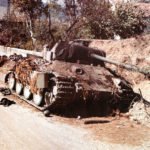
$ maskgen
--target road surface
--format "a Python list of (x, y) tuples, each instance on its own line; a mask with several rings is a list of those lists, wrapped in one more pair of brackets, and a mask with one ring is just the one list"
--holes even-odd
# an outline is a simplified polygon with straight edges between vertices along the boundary
[(146, 143), (139, 146), (134, 146), (126, 144), (128, 143), (121, 144), (117, 144), (109, 142), (102, 142), (101, 139), (97, 140), (97, 139), (94, 140), (92, 136), (91, 132), (90, 132), (84, 128), (79, 127), (81, 126), (76, 126), (56, 121), (50, 118), (45, 118), (42, 114), (41, 112), (36, 112), (29, 108), (24, 108), (22, 105), (14, 104), (8, 107), (0, 106), (0, 149), (3, 150), (44, 150), (76, 150), (80, 149), (89, 150), (108, 150), (112, 149), (121, 150), (130, 150), (134, 149), (139, 150), (144, 147), (144, 148), (148, 150), (150, 147), (150, 143)]
[(81, 147), (84, 149), (92, 148), (92, 144), (88, 143), (88, 139), (86, 137), (87, 132), (82, 129), (78, 128), (75, 128), (65, 124), (48, 121), (47, 119), (43, 117), (38, 113), (32, 113), (30, 110), (22, 108), (22, 107), (17, 105), (13, 105), (9, 107), (0, 106), (0, 119), (1, 117), (0, 124), (0, 149), (3, 150), (33, 150), (54, 149), (58, 150), (65, 149), (63, 150), (72, 149), (81, 149)]

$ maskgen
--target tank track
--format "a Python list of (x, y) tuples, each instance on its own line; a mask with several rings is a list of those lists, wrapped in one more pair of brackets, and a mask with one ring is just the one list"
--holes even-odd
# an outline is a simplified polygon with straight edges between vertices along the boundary
[(57, 90), (56, 94), (57, 93), (54, 97), (54, 101), (52, 103), (51, 107), (58, 108), (62, 107), (75, 100), (76, 91), (75, 90), (75, 82), (70, 80), (71, 79), (65, 78), (56, 78), (52, 79), (53, 83), (54, 81), (57, 88)]
[(47, 110), (55, 109), (56, 108), (60, 108), (66, 105), (71, 102), (75, 99), (75, 88), (74, 81), (69, 80), (71, 79), (63, 78), (54, 78), (50, 81), (53, 81), (57, 87), (57, 94), (55, 96), (53, 101), (46, 105), (46, 102), (44, 102), (44, 105), (40, 106), (36, 106), (38, 105), (34, 104), (33, 99), (28, 100), (23, 97), (25, 96), (21, 95), (19, 95), (14, 91), (16, 90), (11, 90), (12, 94), (20, 98), (24, 101), (33, 106), (37, 109), (44, 112)]

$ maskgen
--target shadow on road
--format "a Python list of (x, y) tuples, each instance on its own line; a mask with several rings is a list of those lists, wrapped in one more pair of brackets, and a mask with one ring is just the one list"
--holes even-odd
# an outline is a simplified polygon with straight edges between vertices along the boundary
[(83, 122), (85, 123), (83, 124), (101, 124), (110, 123), (110, 121), (106, 120), (88, 120)]

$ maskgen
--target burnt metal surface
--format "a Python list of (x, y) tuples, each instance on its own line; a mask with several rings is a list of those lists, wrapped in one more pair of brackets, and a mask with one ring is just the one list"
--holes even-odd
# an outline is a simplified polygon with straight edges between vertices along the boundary
[(76, 79), (76, 80), (82, 84), (85, 90), (106, 91), (107, 91), (111, 92), (113, 88), (113, 83), (111, 79), (113, 76), (111, 73), (104, 68), (99, 66), (96, 67), (88, 65), (78, 64), (71, 63), (67, 62), (57, 61), (53, 61), (52, 64), (48, 65), (44, 67), (41, 66), (40, 70), (38, 71), (51, 72), (56, 73), (60, 76), (68, 77), (72, 77)]
[(91, 64), (104, 66), (104, 62), (100, 60), (101, 61), (92, 58), (91, 55), (91, 53), (93, 53), (103, 57), (106, 57), (106, 53), (104, 51), (91, 48), (85, 46), (77, 43), (66, 44), (66, 43), (61, 42), (58, 46), (55, 51), (56, 58), (54, 59), (59, 60), (63, 60), (61, 61), (76, 63), (77, 61), (77, 59), (80, 63), (85, 64)]
[(74, 101), (82, 100), (87, 101), (89, 100), (104, 101), (108, 98), (113, 99), (111, 98), (115, 97), (115, 99), (119, 98), (119, 94), (123, 92), (123, 89), (129, 91), (127, 90), (131, 88), (121, 86), (121, 80), (116, 78), (114, 75), (105, 68), (100, 66), (95, 66), (82, 64), (72, 63), (61, 61), (56, 60), (52, 62), (48, 62), (38, 58), (37, 59), (29, 58), (24, 59), (20, 60), (16, 65), (16, 69), (15, 73), (16, 75), (16, 79), (25, 86), (27, 85), (30, 86), (31, 91), (33, 94), (36, 93), (44, 94), (44, 102), (41, 107), (41, 110), (51, 109), (56, 108), (60, 108)]
[[(34, 57), (28, 57), (24, 58), (19, 55), (15, 55), (11, 56), (8, 62), (9, 66), (7, 69), (7, 74), (12, 73), (14, 79), (16, 83), (23, 85), (22, 91), (25, 87), (29, 87), (29, 92), (31, 92), (31, 99), (27, 101), (34, 106), (43, 111), (52, 110), (56, 108), (60, 108), (65, 106), (76, 101), (83, 101), (90, 104), (89, 101), (103, 101), (107, 103), (111, 101), (117, 101), (127, 96), (132, 90), (127, 82), (118, 77), (105, 67), (104, 63), (101, 61), (94, 60), (90, 58), (92, 53), (105, 57), (106, 55), (103, 51), (99, 51), (94, 49), (84, 48), (86, 47), (76, 44), (70, 46), (68, 50), (62, 48), (57, 52), (57, 56), (55, 60), (47, 61), (43, 59)], [(6, 83), (9, 79), (9, 75), (6, 75)], [(38, 98), (38, 103), (33, 102)], [(19, 96), (23, 97), (24, 92)], [(2, 66), (7, 67), (7, 63)], [(62, 56), (64, 57), (58, 57), (58, 55)], [(14, 91), (17, 90), (15, 86)]]

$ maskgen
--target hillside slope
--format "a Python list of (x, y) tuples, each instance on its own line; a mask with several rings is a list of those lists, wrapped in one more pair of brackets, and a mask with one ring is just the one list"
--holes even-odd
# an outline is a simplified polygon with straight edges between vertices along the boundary
[[(135, 38), (131, 38), (117, 41), (115, 40), (94, 40), (90, 43), (90, 47), (92, 47), (104, 50), (106, 52), (108, 60), (109, 59), (111, 59), (120, 62), (135, 65), (141, 68), (150, 70), (150, 35), (147, 35), (143, 36), (139, 36)], [(117, 66), (112, 65), (110, 66), (109, 64), (109, 67), (113, 68), (115, 71), (122, 75), (126, 78), (133, 84), (139, 83), (140, 81), (145, 79), (145, 76), (139, 73), (137, 73), (125, 70), (117, 67)]]

